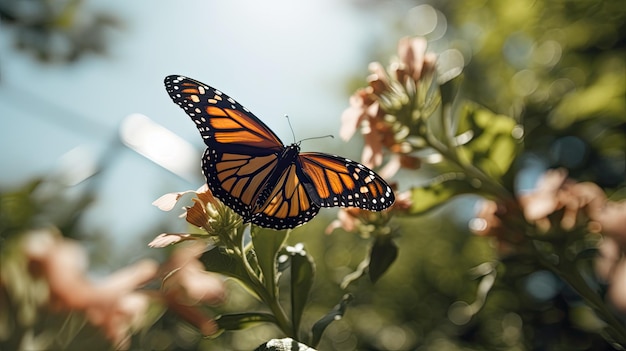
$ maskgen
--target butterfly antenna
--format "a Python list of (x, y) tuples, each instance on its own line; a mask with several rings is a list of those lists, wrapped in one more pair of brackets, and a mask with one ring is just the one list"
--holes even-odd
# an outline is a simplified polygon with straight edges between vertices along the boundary
[(311, 137), (300, 140), (298, 143), (299, 144), (303, 141), (310, 140), (326, 138), (331, 137), (329, 138), (334, 138), (334, 136), (330, 134), (328, 135), (313, 137)]
[(289, 116), (286, 114), (285, 113), (285, 118), (287, 118), (288, 123), (290, 127), (290, 129), (292, 133), (292, 136), (295, 144), (296, 141), (295, 134), (291, 123), (290, 120)]

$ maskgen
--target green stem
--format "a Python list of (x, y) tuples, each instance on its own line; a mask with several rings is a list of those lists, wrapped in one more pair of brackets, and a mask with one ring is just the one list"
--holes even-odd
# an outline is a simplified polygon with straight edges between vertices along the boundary
[(286, 336), (290, 337), (295, 340), (298, 340), (297, 336), (297, 332), (291, 324), (284, 310), (278, 301), (274, 293), (268, 291), (263, 283), (250, 265), (246, 257), (243, 241), (243, 236), (237, 246), (233, 245), (237, 255), (241, 259), (252, 286), (249, 287), (256, 293), (259, 298), (263, 301), (273, 314), (276, 319), (278, 327), (284, 332)]
[[(248, 281), (242, 281), (243, 284), (248, 283), (248, 286), (266, 306), (270, 309), (276, 320), (277, 325), (287, 336), (297, 340), (297, 334), (290, 322), (284, 310), (277, 300), (277, 298), (273, 292), (268, 291), (250, 264), (246, 256), (246, 252), (243, 241), (244, 237), (242, 233), (236, 232), (243, 229), (234, 228), (234, 235), (221, 235), (220, 238), (227, 247), (232, 250), (242, 263), (248, 277)], [(210, 228), (205, 227), (205, 231), (209, 232)]]
[[(611, 332), (611, 337), (615, 339), (614, 341), (623, 347), (626, 346), (626, 329), (620, 320), (609, 310), (604, 302), (597, 292), (590, 287), (575, 266), (574, 262), (564, 261), (556, 265), (543, 258), (541, 254), (535, 250), (535, 253), (543, 265), (566, 281), (585, 301), (587, 305), (591, 307), (606, 324)], [(559, 255), (562, 260), (564, 255)]]
[[(470, 177), (479, 181), (481, 188), (495, 197), (502, 199), (512, 199), (513, 195), (502, 185), (494, 181), (475, 166), (462, 160), (456, 150), (456, 148), (449, 139), (445, 144), (433, 137), (430, 133), (426, 133), (426, 139), (429, 145), (446, 159), (454, 164), (463, 171)], [(444, 123), (444, 128), (449, 128), (448, 123)], [(444, 116), (443, 121), (447, 120)]]

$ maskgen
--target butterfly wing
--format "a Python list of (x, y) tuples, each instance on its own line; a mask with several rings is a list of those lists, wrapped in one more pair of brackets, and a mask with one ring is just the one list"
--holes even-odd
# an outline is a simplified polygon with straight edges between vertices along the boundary
[(321, 207), (356, 207), (372, 211), (380, 211), (386, 209), (394, 203), (395, 197), (391, 188), (380, 176), (360, 163), (342, 157), (319, 153), (301, 153), (297, 161), (310, 182), (305, 183), (304, 185), (313, 203)]
[(284, 229), (293, 228), (310, 220), (318, 214), (320, 207), (313, 203), (305, 187), (306, 181), (306, 177), (297, 163), (292, 163), (283, 170), (274, 187), (270, 189), (263, 197), (267, 199), (256, 211), (252, 219), (252, 223), (265, 227), (277, 229)]
[(225, 146), (232, 150), (254, 154), (259, 153), (276, 153), (282, 151), (284, 145), (276, 135), (259, 119), (255, 115), (229, 96), (218, 90), (198, 81), (182, 76), (171, 75), (165, 78), (164, 82), (168, 93), (174, 102), (180, 106), (192, 119), (196, 124), (207, 146), (212, 147)]
[(253, 214), (256, 201), (277, 164), (277, 160), (284, 147), (279, 138), (258, 118), (235, 100), (220, 91), (198, 81), (182, 76), (173, 75), (165, 78), (166, 89), (172, 100), (182, 108), (194, 121), (208, 148), (205, 152), (202, 161), (202, 168), (209, 187), (214, 195), (243, 217), (245, 221), (249, 221)]

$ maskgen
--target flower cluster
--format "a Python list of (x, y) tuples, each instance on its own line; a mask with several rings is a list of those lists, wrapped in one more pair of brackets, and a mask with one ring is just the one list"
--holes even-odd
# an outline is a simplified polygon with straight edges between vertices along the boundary
[(196, 240), (200, 238), (219, 241), (224, 239), (224, 235), (229, 235), (233, 229), (239, 227), (242, 222), (241, 218), (228, 207), (214, 197), (206, 184), (196, 191), (191, 190), (165, 194), (152, 203), (163, 211), (171, 211), (182, 197), (187, 194), (193, 194), (196, 196), (192, 199), (193, 205), (184, 207), (184, 213), (179, 217), (184, 217), (186, 221), (196, 227), (204, 229), (206, 234), (198, 235), (165, 233), (160, 235), (151, 242), (148, 246), (155, 247), (163, 247), (184, 240)]
[(49, 292), (48, 306), (52, 311), (83, 312), (91, 324), (99, 328), (111, 342), (121, 348), (128, 347), (132, 330), (142, 324), (142, 319), (150, 303), (149, 295), (138, 290), (142, 286), (151, 280), (156, 274), (158, 267), (156, 263), (150, 260), (144, 260), (124, 268), (97, 282), (90, 281), (86, 276), (87, 256), (85, 251), (76, 241), (62, 238), (58, 231), (41, 229), (27, 234), (23, 243), (23, 248), (27, 261), (27, 265), (35, 278), (42, 279), (47, 283)]
[[(382, 167), (385, 151), (390, 153), (388, 161), (379, 172), (382, 177), (387, 179), (395, 175), (401, 168), (415, 170), (421, 166), (421, 160), (410, 153), (424, 147), (425, 143), (418, 136), (426, 119), (437, 111), (438, 99), (434, 98), (436, 54), (426, 52), (428, 42), (422, 37), (405, 37), (398, 42), (398, 58), (391, 63), (386, 70), (380, 62), (372, 62), (369, 66), (370, 74), (367, 78), (368, 86), (357, 90), (350, 98), (350, 105), (342, 114), (341, 138), (348, 141), (359, 129), (365, 140), (361, 161), (366, 166), (371, 168)], [(397, 194), (396, 202), (393, 207), (382, 213), (372, 213), (357, 208), (341, 209), (337, 219), (328, 226), (326, 232), (329, 233), (340, 227), (349, 232), (358, 232), (364, 236), (369, 236), (376, 227), (388, 221), (388, 211), (407, 212), (411, 205), (411, 192)]]
[(572, 233), (577, 229), (582, 228), (584, 232), (602, 234), (599, 240), (599, 255), (594, 262), (598, 276), (610, 284), (608, 296), (619, 310), (626, 312), (626, 274), (626, 261), (623, 257), (626, 252), (626, 201), (610, 201), (599, 186), (590, 182), (577, 182), (567, 177), (567, 172), (562, 169), (548, 170), (539, 180), (534, 190), (519, 195), (516, 204), (500, 204), (489, 199), (482, 202), (476, 218), (471, 222), (470, 227), (475, 234), (496, 237), (501, 254), (512, 254), (525, 239), (521, 226), (510, 223), (516, 212), (521, 212), (524, 219), (536, 229), (538, 239), (556, 233)]
[[(205, 336), (217, 333), (217, 326), (213, 319), (197, 306), (201, 303), (214, 304), (220, 303), (224, 296), (224, 287), (222, 281), (214, 275), (210, 275), (200, 269), (201, 264), (197, 261), (198, 249), (181, 249), (174, 251), (170, 259), (160, 266), (153, 260), (145, 259), (126, 267), (98, 280), (89, 279), (87, 272), (88, 264), (86, 251), (78, 242), (62, 237), (60, 233), (53, 229), (40, 229), (25, 234), (21, 242), (24, 265), (28, 270), (27, 274), (35, 282), (42, 282), (47, 288), (47, 294), (39, 302), (41, 306), (46, 306), (49, 311), (68, 314), (79, 313), (83, 314), (89, 323), (99, 329), (103, 334), (117, 349), (129, 349), (132, 334), (150, 324), (148, 310), (154, 306), (166, 307), (197, 327)], [(157, 292), (142, 288), (148, 283), (159, 278), (163, 280), (163, 288)], [(0, 281), (0, 286), (10, 282), (5, 274)], [(33, 292), (42, 284), (33, 283)]]
[[(349, 140), (359, 128), (365, 139), (362, 161), (367, 167), (377, 167), (383, 163), (383, 148), (387, 149), (394, 154), (387, 167), (396, 170), (401, 167), (416, 169), (421, 165), (419, 159), (408, 154), (421, 146), (419, 141), (413, 137), (417, 134), (425, 118), (434, 113), (438, 104), (430, 94), (434, 85), (436, 54), (426, 53), (427, 41), (423, 38), (406, 38), (399, 40), (398, 51), (398, 59), (385, 70), (382, 64), (374, 62), (369, 65), (370, 75), (367, 79), (368, 86), (357, 91), (350, 99), (350, 107), (343, 112), (340, 136), (345, 140)], [(394, 174), (389, 169), (384, 175)]]

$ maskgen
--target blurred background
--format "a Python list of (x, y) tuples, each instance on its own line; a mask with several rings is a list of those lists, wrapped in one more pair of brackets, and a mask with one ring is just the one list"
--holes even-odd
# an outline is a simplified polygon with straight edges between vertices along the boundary
[[(530, 0), (441, 2), (356, 0), (348, 1), (194, 1), (176, 2), (77, 0), (0, 0), (0, 187), (3, 236), (42, 224), (56, 224), (65, 236), (77, 238), (89, 249), (92, 265), (90, 272), (95, 278), (148, 256), (162, 259), (164, 252), (147, 248), (147, 242), (159, 233), (186, 231), (185, 222), (150, 205), (164, 193), (198, 188), (204, 181), (199, 166), (204, 145), (192, 121), (167, 97), (162, 79), (169, 74), (184, 74), (224, 91), (256, 114), (287, 144), (294, 141), (284, 114), (289, 114), (297, 140), (334, 133), (335, 138), (305, 141), (301, 148), (360, 159), (362, 141), (355, 137), (347, 144), (338, 138), (341, 115), (353, 90), (366, 84), (367, 64), (372, 61), (388, 62), (402, 36), (426, 36), (430, 50), (440, 55), (440, 68), (465, 66), (462, 95), (498, 112), (514, 117), (526, 127), (527, 147), (517, 169), (536, 176), (548, 166), (566, 166), (577, 179), (593, 181), (612, 192), (623, 184), (626, 166), (625, 81), (626, 10), (621, 0), (535, 2)], [(496, 258), (486, 240), (470, 236), (466, 225), (473, 215), (473, 199), (461, 198), (455, 214), (446, 206), (426, 216), (398, 219), (400, 253), (397, 261), (376, 285), (359, 280), (355, 301), (344, 319), (330, 326), (319, 349), (554, 350), (603, 350), (612, 348), (594, 332), (596, 323), (572, 292), (547, 271), (529, 275), (536, 267), (512, 264), (491, 292), (482, 312), (470, 321), (455, 319), (452, 306), (461, 300), (471, 304), (480, 293), (471, 268)], [(338, 231), (327, 237), (323, 232), (336, 213), (325, 209), (305, 230), (297, 229), (289, 240), (305, 243), (317, 263), (317, 276), (307, 323), (311, 324), (332, 307), (344, 292), (337, 285), (367, 254), (369, 239)], [(249, 349), (279, 334), (270, 326), (255, 327), (248, 332), (227, 333), (214, 340), (203, 340), (176, 321), (155, 328), (171, 336), (154, 349)], [(253, 309), (255, 302), (234, 286), (223, 311)], [(400, 190), (407, 190), (421, 179), (413, 173), (400, 175)]]
[[(90, 231), (101, 230), (114, 243), (125, 244), (150, 230), (164, 216), (150, 203), (164, 192), (197, 188), (202, 181), (198, 164), (204, 146), (192, 122), (167, 96), (162, 81), (167, 74), (185, 74), (225, 91), (260, 116), (287, 144), (294, 141), (284, 114), (290, 115), (298, 139), (337, 133), (340, 114), (347, 105), (346, 78), (365, 72), (369, 57), (362, 52), (370, 52), (385, 32), (384, 19), (353, 3), (313, 2), (300, 4), (284, 1), (268, 4), (252, 2), (230, 3), (195, 1), (181, 6), (173, 3), (156, 6), (149, 2), (73, 1), (3, 1), (2, 54), (0, 58), (1, 81), (0, 108), (3, 126), (0, 137), (6, 148), (0, 159), (3, 171), (0, 185), (5, 188), (17, 186), (34, 177), (60, 177), (62, 181), (90, 187), (96, 198), (81, 221)], [(196, 153), (189, 158), (183, 153), (158, 165), (124, 145), (134, 140), (146, 148), (154, 147), (146, 136), (139, 134), (147, 129), (146, 125), (132, 126), (132, 114), (140, 114), (182, 138)], [(342, 142), (325, 140), (305, 142), (306, 149), (330, 152), (339, 151)], [(125, 121), (130, 122), (128, 140), (123, 140)], [(354, 147), (351, 157), (359, 157), (358, 147)], [(394, 40), (388, 40), (388, 48), (394, 48)], [(163, 166), (178, 171), (174, 175)]]

